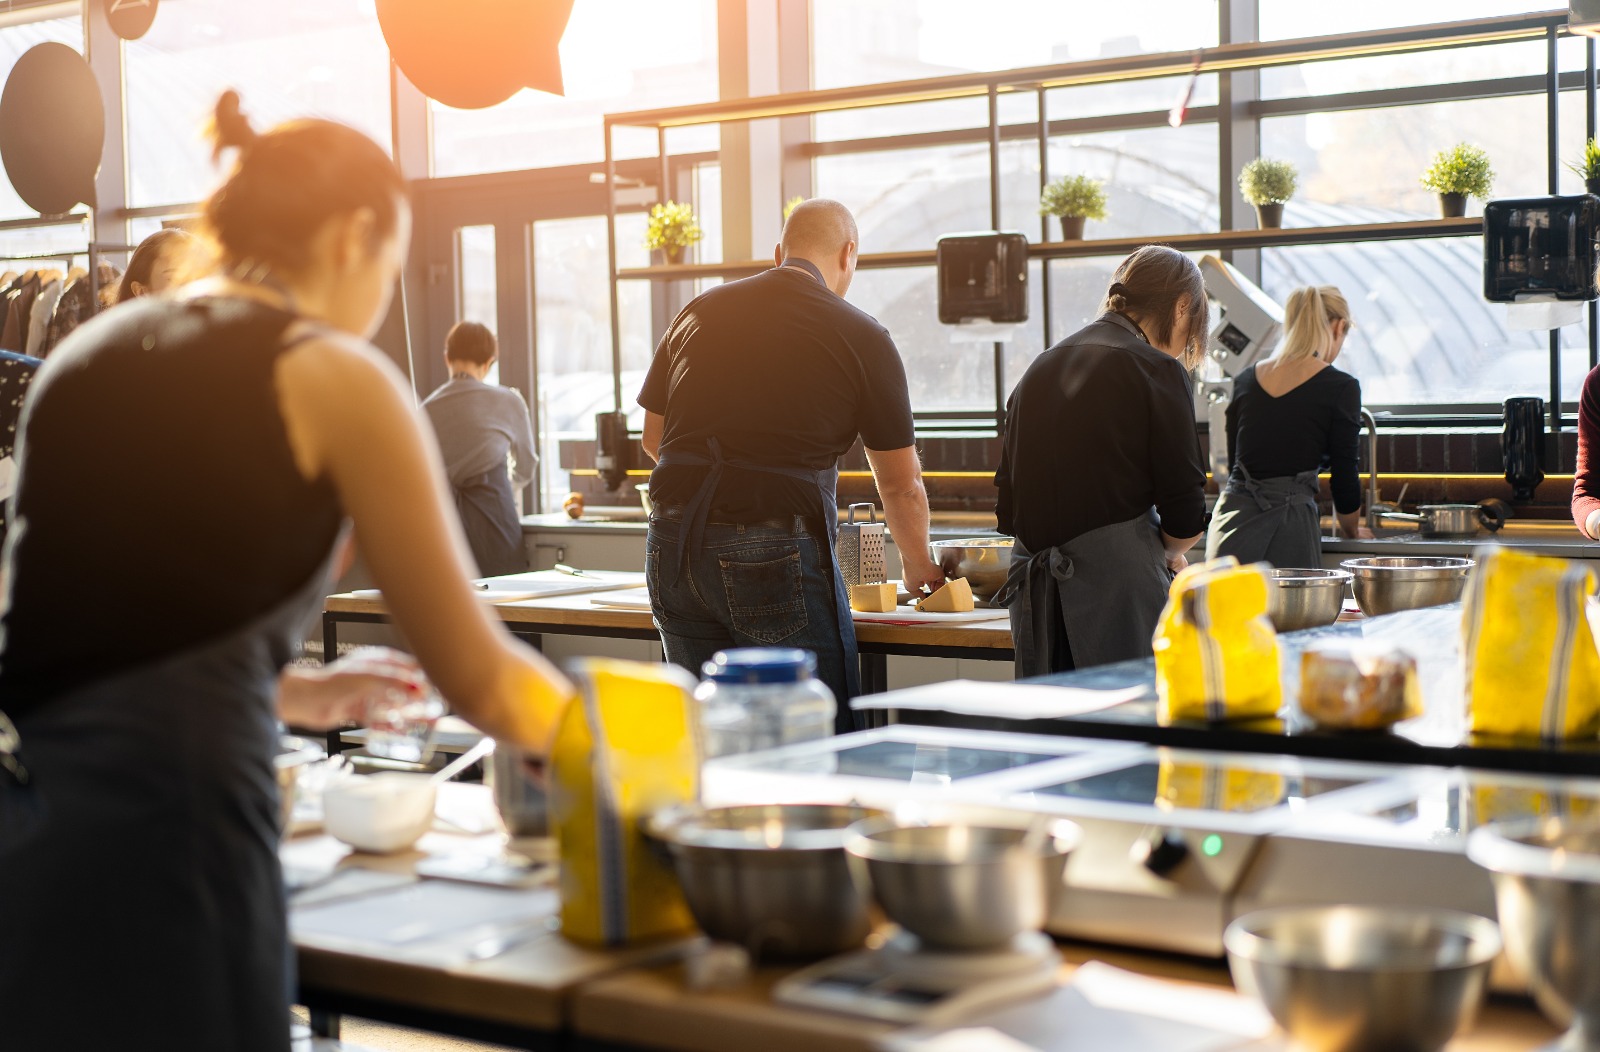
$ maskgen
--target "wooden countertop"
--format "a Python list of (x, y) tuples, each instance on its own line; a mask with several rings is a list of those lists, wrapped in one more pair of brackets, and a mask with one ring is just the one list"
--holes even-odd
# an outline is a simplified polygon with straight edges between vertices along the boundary
[[(645, 1047), (687, 1052), (882, 1052), (885, 1040), (904, 1030), (896, 1025), (778, 1004), (771, 1000), (771, 989), (786, 972), (762, 968), (736, 987), (695, 991), (687, 985), (682, 964), (622, 971), (586, 984), (576, 993), (571, 1016), (574, 1028), (582, 1037), (633, 1044), (650, 1035)], [(1197, 991), (1232, 999), (1231, 982), (1225, 964), (1069, 943), (1058, 945), (1064, 959), (1060, 980), (1065, 985), (1085, 962), (1100, 961), (1142, 976), (1171, 981), (1173, 990)], [(959, 1026), (992, 1025), (1037, 1047), (1068, 1052), (1110, 1052), (1111, 1046), (1077, 1040), (1073, 1024), (1083, 1024), (1081, 1006), (1059, 989), (1055, 996), (1026, 1001), (980, 1016)], [(1527, 1001), (1497, 998), (1484, 1005), (1473, 1027), (1448, 1045), (1447, 1052), (1525, 1052), (1553, 1039), (1559, 1032)], [(1255, 1040), (1244, 1038), (1214, 1046), (1253, 1052), (1289, 1052), (1291, 1046), (1281, 1034)], [(1115, 1052), (1166, 1052), (1168, 1045), (1124, 1040), (1115, 1044)], [(1060, 1043), (1036, 1044), (1038, 1034), (1055, 1035)], [(1115, 1015), (1100, 1019), (1098, 1027), (1116, 1028)], [(1253, 1005), (1240, 1003), (1238, 1012), (1256, 1012)]]
[[(609, 631), (642, 638), (655, 636), (656, 630), (650, 613), (646, 610), (608, 608), (594, 605), (588, 593), (492, 604), (494, 612), (504, 622), (524, 627), (547, 625), (557, 632), (563, 627)], [(1009, 651), (1012, 647), (1008, 614), (995, 620), (968, 623), (932, 622), (912, 626), (866, 621), (855, 622), (859, 644), (938, 648), (959, 647)], [(350, 593), (338, 593), (325, 598), (324, 612), (387, 616), (387, 609), (381, 598), (360, 597)]]

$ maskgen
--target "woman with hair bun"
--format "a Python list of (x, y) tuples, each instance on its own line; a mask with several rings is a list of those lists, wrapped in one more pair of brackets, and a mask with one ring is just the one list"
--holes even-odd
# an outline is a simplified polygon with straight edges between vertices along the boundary
[(1360, 385), (1355, 378), (1333, 367), (1352, 325), (1348, 303), (1334, 286), (1307, 286), (1292, 291), (1285, 307), (1285, 340), (1275, 356), (1246, 369), (1234, 380), (1233, 396), (1226, 412), (1229, 474), (1213, 514), (1206, 546), (1208, 559), (1231, 554), (1243, 562), (1265, 561), (1282, 568), (1317, 568), (1321, 566), (1319, 471), (1330, 470), (1332, 498), (1341, 535), (1350, 539), (1360, 535), (1361, 490), (1359, 477)]
[(1015, 537), (1010, 574), (999, 598), (1010, 606), (1018, 678), (1150, 656), (1151, 641), (1172, 578), (1205, 528), (1205, 472), (1197, 435), (1189, 370), (1201, 358), (1209, 330), (1209, 308), (1202, 277), (1193, 260), (1171, 248), (1146, 245), (1119, 264), (1095, 321), (1043, 353), (1030, 365), (1008, 401), (1000, 467), (996, 475), (998, 530)]
[[(256, 135), (231, 92), (216, 106), (216, 151), (237, 150), (236, 164), (203, 211), (222, 271), (171, 296), (144, 297), (83, 324), (54, 352), (31, 387), (5, 567), (11, 590), (0, 649), (0, 1030), (6, 1049), (190, 1048), (218, 1052), (286, 1052), (292, 983), (278, 845), (275, 758), (279, 721), (324, 728), (360, 716), (375, 691), (420, 691), (422, 670), (456, 710), (486, 732), (536, 754), (545, 751), (570, 687), (539, 655), (515, 642), (472, 594), (468, 556), (439, 461), (404, 378), (368, 340), (383, 317), (409, 242), (406, 184), (386, 153), (355, 130), (329, 121), (296, 120)], [(395, 619), (421, 659), (286, 667), (330, 584), (330, 566), (350, 523)], [(82, 595), (118, 630), (83, 644)], [(113, 531), (104, 530), (104, 508), (124, 512)]]

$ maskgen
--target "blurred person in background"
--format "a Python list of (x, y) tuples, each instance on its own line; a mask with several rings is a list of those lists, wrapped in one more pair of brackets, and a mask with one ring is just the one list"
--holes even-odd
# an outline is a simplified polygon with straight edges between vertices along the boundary
[(479, 323), (466, 321), (456, 324), (447, 335), (444, 355), (451, 377), (422, 404), (437, 437), (458, 514), (480, 576), (493, 576), (526, 571), (529, 565), (518, 506), (518, 496), (533, 478), (537, 467), (529, 409), (519, 391), (486, 381), (499, 356), (495, 334)]
[(1014, 538), (1010, 574), (996, 601), (1009, 606), (1018, 679), (1150, 656), (1152, 639), (1172, 578), (1204, 531), (1206, 474), (1196, 431), (1190, 370), (1203, 353), (1209, 329), (1209, 307), (1200, 270), (1186, 255), (1164, 246), (1144, 246), (1118, 264), (1097, 319), (1031, 362), (1008, 401), (1000, 467), (996, 473), (998, 530)]
[(146, 237), (135, 250), (116, 288), (115, 302), (120, 303), (144, 296), (168, 291), (191, 277), (198, 247), (194, 236), (183, 229), (174, 227), (160, 230)]
[(1327, 469), (1340, 536), (1360, 537), (1361, 488), (1359, 475), (1360, 385), (1355, 378), (1333, 366), (1353, 325), (1345, 297), (1334, 286), (1310, 286), (1294, 289), (1286, 302), (1284, 341), (1275, 355), (1244, 370), (1236, 377), (1226, 415), (1229, 475), (1214, 511), (1207, 539), (1206, 558), (1233, 555), (1242, 563), (1265, 561), (1279, 568), (1321, 568), (1321, 533), (1318, 473)]

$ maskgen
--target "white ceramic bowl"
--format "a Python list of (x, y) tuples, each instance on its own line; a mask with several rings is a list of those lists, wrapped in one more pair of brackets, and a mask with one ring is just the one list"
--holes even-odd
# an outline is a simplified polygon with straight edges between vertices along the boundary
[(354, 776), (328, 785), (323, 794), (324, 826), (329, 834), (358, 850), (376, 853), (398, 852), (411, 847), (432, 825), (436, 792), (426, 775), (387, 772), (369, 776)]

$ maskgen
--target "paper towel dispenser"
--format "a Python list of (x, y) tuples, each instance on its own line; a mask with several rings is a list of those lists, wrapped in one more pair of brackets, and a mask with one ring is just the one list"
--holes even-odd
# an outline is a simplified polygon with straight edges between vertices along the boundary
[(1600, 197), (1586, 194), (1573, 196), (1552, 196), (1490, 201), (1484, 208), (1484, 297), (1490, 302), (1510, 302), (1531, 298), (1570, 300), (1592, 300), (1600, 293), (1596, 286), (1596, 237), (1600, 230)]
[(1012, 232), (983, 232), (946, 235), (938, 240), (936, 258), (938, 289), (938, 318), (941, 323), (956, 324), (973, 318), (1002, 323), (1020, 323), (1028, 320), (1028, 284), (1027, 241), (1023, 234)]

